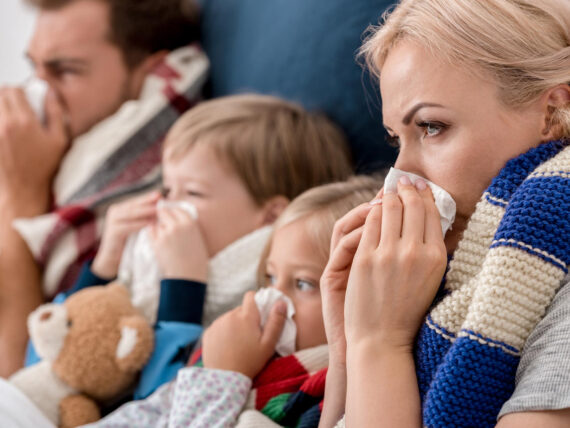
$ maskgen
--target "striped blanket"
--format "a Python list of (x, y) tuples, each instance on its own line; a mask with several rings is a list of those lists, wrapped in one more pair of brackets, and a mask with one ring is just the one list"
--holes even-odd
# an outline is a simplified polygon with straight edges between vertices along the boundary
[(104, 215), (109, 205), (123, 198), (149, 189), (158, 185), (160, 181), (161, 144), (167, 131), (178, 117), (200, 100), (203, 86), (206, 81), (209, 63), (204, 53), (196, 45), (173, 50), (146, 78), (139, 100), (127, 101), (115, 114), (101, 122), (85, 134), (77, 138), (64, 158), (54, 183), (53, 193), (54, 203), (52, 211), (40, 217), (14, 220), (14, 226), (25, 240), (38, 263), (43, 269), (43, 292), (48, 299), (70, 287), (75, 280), (83, 263), (94, 256), (100, 237)]

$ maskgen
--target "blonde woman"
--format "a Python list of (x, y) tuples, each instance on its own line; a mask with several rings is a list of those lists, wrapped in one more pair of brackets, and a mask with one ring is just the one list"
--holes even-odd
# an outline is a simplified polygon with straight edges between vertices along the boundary
[[(336, 223), (331, 256), (321, 282), (325, 323), (330, 349), (330, 363), (322, 426), (333, 426), (343, 413), (348, 427), (570, 427), (570, 289), (568, 271), (570, 251), (570, 2), (563, 0), (404, 0), (374, 29), (361, 50), (370, 69), (379, 76), (385, 126), (400, 151), (395, 167), (418, 174), (446, 189), (457, 202), (457, 220), (444, 238), (430, 190), (423, 181), (400, 180), (397, 193), (384, 193), (376, 204), (357, 208)], [(452, 257), (446, 274), (447, 255)]]

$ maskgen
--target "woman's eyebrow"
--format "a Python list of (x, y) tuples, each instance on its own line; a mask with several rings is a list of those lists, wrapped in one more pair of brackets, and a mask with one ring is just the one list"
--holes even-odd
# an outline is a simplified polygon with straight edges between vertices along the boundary
[(409, 125), (410, 122), (414, 115), (421, 109), (427, 107), (443, 107), (442, 105), (434, 103), (418, 103), (403, 117), (402, 122), (405, 125)]

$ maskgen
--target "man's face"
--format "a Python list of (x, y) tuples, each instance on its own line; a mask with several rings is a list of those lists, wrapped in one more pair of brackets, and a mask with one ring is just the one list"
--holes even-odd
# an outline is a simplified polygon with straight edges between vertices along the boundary
[(140, 76), (137, 70), (129, 70), (123, 60), (122, 52), (110, 41), (109, 14), (109, 5), (99, 0), (77, 0), (62, 8), (55, 10), (41, 11), (38, 17), (35, 32), (29, 45), (28, 54), (38, 77), (45, 80), (55, 90), (68, 113), (70, 130), (73, 137), (83, 134), (96, 124), (116, 111), (128, 99), (136, 98), (140, 89)]

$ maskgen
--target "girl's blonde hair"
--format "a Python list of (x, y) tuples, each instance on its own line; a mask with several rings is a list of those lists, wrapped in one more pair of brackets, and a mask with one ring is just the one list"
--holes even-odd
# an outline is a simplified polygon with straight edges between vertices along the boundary
[[(570, 0), (402, 0), (392, 12), (388, 11), (383, 15), (383, 25), (369, 28), (370, 34), (361, 48), (360, 53), (370, 70), (378, 77), (389, 52), (400, 40), (411, 40), (426, 48), (434, 55), (452, 64), (489, 73), (499, 85), (501, 99), (507, 106), (516, 107), (538, 99), (544, 91), (561, 84), (570, 85)], [(551, 111), (551, 126), (560, 131), (560, 137), (570, 137), (570, 103)]]
[(300, 106), (272, 96), (247, 94), (219, 98), (201, 103), (183, 115), (174, 125), (167, 136), (163, 148), (164, 160), (175, 160), (181, 158), (196, 145), (205, 144), (211, 147), (222, 161), (227, 163), (242, 181), (255, 201), (260, 205), (272, 197), (282, 195), (291, 200), (307, 189), (329, 182), (344, 180), (353, 173), (348, 144), (343, 132), (323, 115), (308, 112)]
[(300, 220), (304, 221), (308, 241), (312, 242), (317, 250), (316, 256), (323, 260), (328, 260), (332, 234), (335, 222), (358, 205), (372, 200), (383, 185), (383, 179), (379, 176), (362, 176), (351, 177), (348, 181), (332, 183), (313, 188), (303, 193), (290, 203), (275, 223), (273, 233), (264, 250), (261, 257), (258, 272), (258, 279), (260, 286), (264, 284), (266, 273), (266, 263), (270, 250), (275, 232), (285, 226)]

